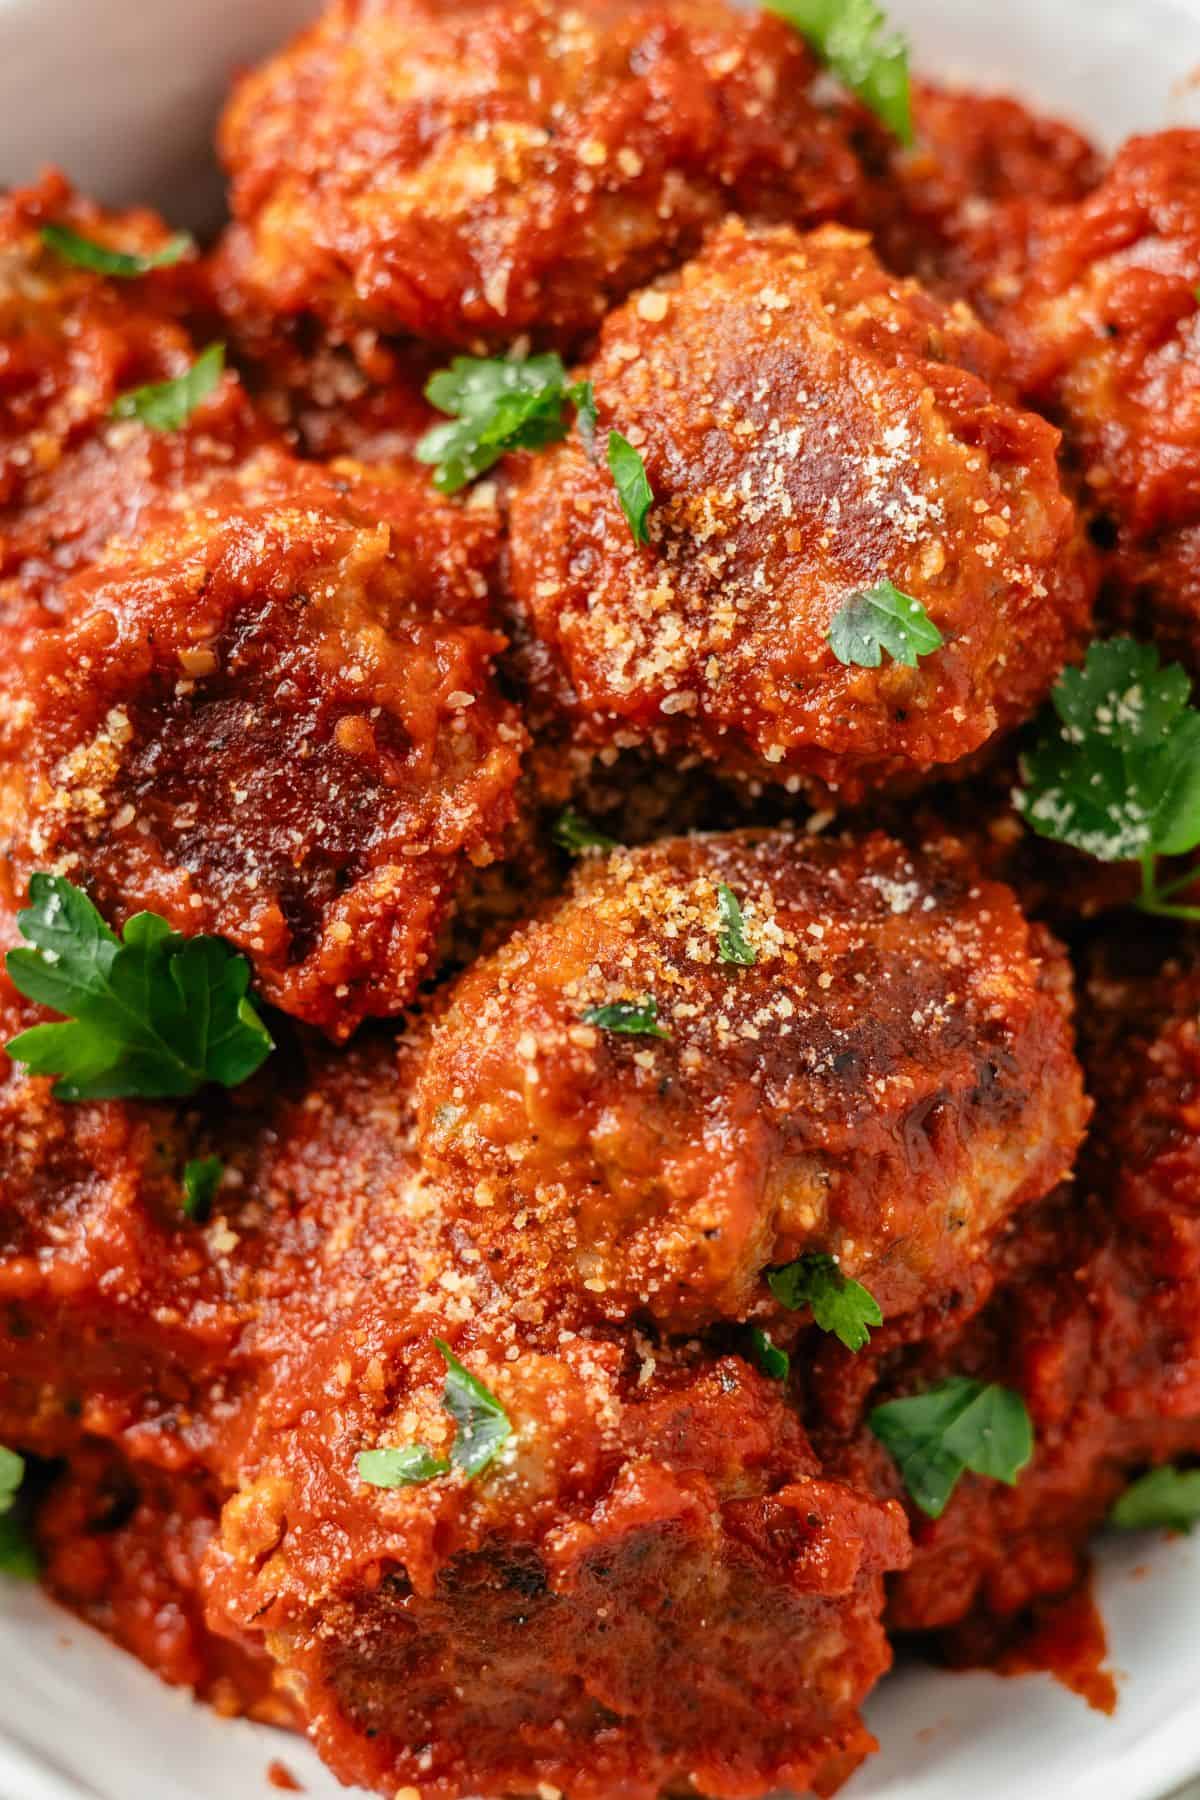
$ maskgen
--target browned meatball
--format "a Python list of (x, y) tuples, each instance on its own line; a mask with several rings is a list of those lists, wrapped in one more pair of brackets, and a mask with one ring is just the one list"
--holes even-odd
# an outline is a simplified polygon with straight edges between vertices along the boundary
[(36, 636), (6, 708), (7, 761), (0, 771), (0, 829), (19, 891), (37, 868), (79, 880), (113, 923), (145, 907), (185, 932), (216, 931), (245, 951), (267, 998), (338, 1037), (365, 1016), (396, 1013), (434, 971), (436, 937), (464, 872), (494, 857), (511, 816), (524, 734), (515, 710), (497, 695), (490, 663), (504, 641), (486, 626), (495, 515), (433, 496), (422, 476), (399, 470), (369, 479), (349, 465), (329, 474), (266, 451), (227, 482), (161, 510), (133, 544), (113, 544), (93, 570), (70, 583), (64, 625)]
[[(872, 1348), (853, 1366), (845, 1358), (833, 1382), (813, 1386), (819, 1409), (851, 1428), (865, 1405), (901, 1392), (918, 1392), (949, 1373), (1005, 1382), (1025, 1398), (1035, 1429), (1035, 1456), (1014, 1488), (966, 1474), (937, 1521), (913, 1509), (914, 1565), (895, 1582), (889, 1609), (896, 1630), (939, 1630), (955, 1655), (984, 1661), (1028, 1630), (1042, 1605), (1071, 1591), (1081, 1579), (1087, 1542), (1131, 1477), (1148, 1465), (1200, 1453), (1200, 1051), (1200, 971), (1193, 948), (1151, 930), (1132, 936), (1114, 932), (1092, 952), (1080, 999), (1081, 1052), (1097, 1115), (1073, 1184), (1024, 1216), (996, 1257), (996, 1297), (964, 1334), (946, 1334), (913, 1354), (885, 1358), (882, 1390), (871, 1391)], [(822, 1430), (822, 1451), (854, 1481), (903, 1498), (899, 1473), (868, 1433), (844, 1459)]]
[[(1072, 507), (1058, 484), (1055, 431), (987, 385), (1002, 374), (1003, 348), (963, 307), (947, 308), (882, 269), (861, 236), (831, 226), (802, 239), (786, 228), (750, 230), (730, 221), (692, 264), (611, 315), (588, 367), (604, 428), (619, 428), (641, 452), (654, 494), (646, 548), (634, 541), (607, 469), (570, 440), (531, 460), (512, 498), (511, 587), (532, 641), (527, 654), (535, 705), (567, 720), (577, 739), (606, 750), (649, 738), (662, 752), (697, 751), (726, 769), (780, 781), (818, 783), (850, 802), (872, 783), (954, 762), (1020, 721), (1044, 695), (1086, 625), (1089, 598)], [(923, 605), (946, 643), (916, 665), (843, 666), (827, 640), (833, 618), (854, 595), (887, 580)]]
[(1024, 208), (1079, 201), (1097, 185), (1103, 172), (1100, 157), (1085, 137), (1063, 121), (1037, 114), (1010, 97), (942, 87), (916, 80), (912, 93), (914, 144), (895, 148), (889, 159), (888, 180), (882, 185), (875, 228), (881, 256), (890, 265), (915, 274), (949, 296), (975, 298), (976, 286), (997, 281), (1015, 241), (1016, 224)]
[(1200, 670), (1200, 204), (1200, 132), (1179, 130), (1133, 140), (1121, 151), (1103, 185), (1080, 205), (1042, 210), (1035, 217), (1027, 250), (1028, 266), (1015, 297), (995, 310), (995, 324), (1012, 345), (1018, 381), (1027, 395), (1061, 422), (1095, 536), (1110, 555), (1110, 609), (1121, 623), (1144, 627)]
[(542, 0), (473, 0), (453, 8), (416, 0), (335, 0), (319, 23), (239, 87), (225, 118), (221, 139), (236, 224), (225, 246), (222, 284), (239, 333), (309, 315), (349, 343), (365, 328), (467, 345), (484, 338), (505, 342), (528, 330), (543, 338), (569, 338), (592, 326), (614, 300), (694, 248), (703, 229), (731, 207), (809, 222), (853, 214), (862, 180), (844, 122), (850, 110), (816, 94), (818, 67), (798, 34), (775, 17), (739, 11), (717, 0), (585, 0), (565, 11)]
[[(1045, 1192), (1067, 1169), (1087, 1115), (1070, 1036), (1068, 971), (1051, 937), (1024, 921), (1008, 888), (971, 879), (956, 862), (912, 856), (881, 835), (854, 842), (766, 832), (666, 841), (588, 864), (567, 898), (460, 979), (447, 1012), (435, 1024), (418, 1089), (423, 1152), (458, 1188), (514, 1287), (557, 1269), (614, 1319), (644, 1310), (673, 1330), (743, 1316), (769, 1302), (763, 1270), (811, 1251), (831, 1255), (873, 1291), (885, 1315), (905, 1312), (952, 1289), (1013, 1209)], [(737, 898), (752, 966), (722, 959), (722, 890)], [(642, 1031), (614, 1030), (593, 1008), (641, 1008)]]
[[(550, 1267), (539, 1290), (517, 1297), (496, 1280), (479, 1213), (415, 1166), (410, 1149), (411, 1060), (402, 1047), (398, 1067), (355, 1049), (335, 1057), (296, 1105), (278, 1109), (237, 1173), (279, 1244), (257, 1280), (247, 1354), (261, 1365), (261, 1395), (249, 1430), (235, 1423), (225, 1439), (238, 1483), (206, 1559), (207, 1621), (277, 1659), (307, 1728), (339, 1777), (389, 1796), (409, 1786), (429, 1800), (482, 1792), (532, 1794), (544, 1783), (585, 1800), (650, 1800), (693, 1779), (707, 1794), (749, 1797), (783, 1787), (831, 1792), (873, 1745), (856, 1708), (891, 1658), (879, 1624), (883, 1570), (903, 1565), (909, 1551), (901, 1510), (824, 1478), (781, 1384), (762, 1378), (740, 1359), (589, 1326), (570, 1281)], [(442, 1400), (447, 1368), (433, 1338), (441, 1337), (505, 1410), (512, 1433), (473, 1479), (458, 1467), (391, 1492), (362, 1479), (361, 1452), (420, 1444), (444, 1459), (461, 1440)]]
[(35, 594), (55, 606), (62, 579), (97, 553), (112, 534), (133, 530), (140, 515), (163, 494), (227, 466), (266, 435), (234, 375), (227, 373), (179, 431), (155, 433), (136, 421), (109, 417), (115, 400), (127, 390), (182, 375), (198, 353), (184, 322), (200, 300), (203, 282), (192, 257), (133, 279), (117, 280), (80, 267), (41, 239), (43, 226), (58, 225), (109, 249), (143, 255), (161, 251), (169, 236), (161, 220), (146, 210), (109, 215), (74, 194), (62, 177), (51, 174), (35, 186), (0, 197), (0, 609), (8, 579), (19, 576), (25, 597)]

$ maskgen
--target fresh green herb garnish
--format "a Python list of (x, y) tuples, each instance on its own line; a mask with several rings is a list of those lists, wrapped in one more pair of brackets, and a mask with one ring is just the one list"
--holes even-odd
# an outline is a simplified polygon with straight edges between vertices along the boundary
[(384, 1448), (361, 1453), (357, 1459), (357, 1470), (362, 1481), (369, 1485), (390, 1489), (425, 1483), (449, 1472), (451, 1466), (448, 1461), (434, 1456), (426, 1446), (414, 1445), (401, 1448)]
[(0, 1445), (0, 1516), (8, 1514), (14, 1504), (25, 1474), (25, 1460), (20, 1454)]
[(902, 666), (917, 667), (918, 658), (939, 649), (945, 641), (920, 602), (903, 593), (886, 579), (872, 589), (855, 593), (834, 617), (827, 637), (834, 654), (842, 664), (874, 668), (881, 665), (883, 651)]
[(189, 233), (176, 234), (157, 250), (143, 253), (121, 252), (86, 238), (68, 227), (51, 223), (40, 227), (40, 235), (44, 244), (71, 263), (104, 275), (126, 279), (135, 278), (156, 269), (174, 265), (196, 248)]
[(767, 1332), (759, 1327), (750, 1327), (750, 1341), (753, 1358), (760, 1371), (769, 1378), (782, 1381), (788, 1378), (790, 1370), (790, 1355), (776, 1346)]
[(582, 1016), (584, 1022), (610, 1032), (668, 1038), (671, 1034), (658, 1023), (657, 1001), (648, 995), (642, 1002), (618, 1002), (587, 1008)]
[(23, 1579), (34, 1579), (37, 1573), (36, 1554), (20, 1521), (11, 1514), (25, 1474), (25, 1459), (17, 1453), (0, 1445), (0, 1573)]
[(598, 418), (593, 386), (590, 381), (580, 381), (568, 390), (568, 397), (576, 408), (576, 424), (589, 459), (595, 459), (595, 443)]
[(1186, 854), (1200, 845), (1200, 713), (1188, 704), (1190, 679), (1178, 664), (1160, 668), (1157, 651), (1126, 637), (1091, 644), (1083, 668), (1065, 669), (1051, 696), (1053, 712), (1044, 717), (1036, 744), (1022, 757), (1023, 788), (1014, 793), (1014, 804), (1035, 832), (1107, 862), (1139, 861), (1143, 888), (1136, 904), (1149, 913), (1200, 920), (1200, 907), (1170, 904), (1170, 896), (1196, 879), (1194, 870), (1160, 883), (1158, 858)]
[(553, 840), (561, 848), (573, 855), (580, 855), (592, 850), (609, 852), (617, 848), (616, 841), (602, 833), (571, 808), (565, 808), (559, 816), (552, 829)]
[(635, 540), (643, 544), (649, 541), (645, 520), (654, 498), (641, 455), (619, 431), (611, 430), (608, 439), (607, 460), (625, 516)]
[(129, 919), (119, 940), (84, 893), (66, 879), (37, 872), (30, 880), (30, 906), (18, 915), (18, 927), (30, 946), (9, 951), (5, 966), (15, 986), (26, 997), (66, 1016), (66, 1022), (34, 1026), (8, 1042), (7, 1053), (37, 1075), (57, 1075), (54, 1095), (61, 1100), (186, 1097), (210, 1081), (232, 1088), (254, 1073), (274, 1046), (248, 995), (250, 964), (220, 939), (210, 936), (183, 937), (155, 914), (142, 912)]
[(118, 419), (135, 419), (154, 431), (170, 432), (182, 429), (195, 411), (219, 383), (225, 366), (225, 346), (219, 342), (211, 345), (200, 354), (184, 374), (164, 381), (145, 385), (118, 396), (111, 409), (111, 417)]
[(223, 1164), (217, 1156), (211, 1156), (201, 1159), (189, 1160), (184, 1166), (182, 1212), (191, 1220), (203, 1224), (208, 1218), (223, 1175)]
[(877, 1302), (866, 1288), (841, 1273), (834, 1258), (821, 1253), (811, 1253), (768, 1273), (768, 1285), (781, 1304), (791, 1310), (811, 1307), (814, 1321), (820, 1329), (833, 1334), (852, 1352), (860, 1351), (869, 1341), (871, 1328), (883, 1324), (883, 1317)]
[(746, 967), (754, 966), (758, 954), (745, 938), (743, 917), (739, 901), (730, 887), (720, 883), (717, 890), (718, 900), (718, 954), (723, 961)]
[(512, 1425), (502, 1405), (480, 1381), (467, 1370), (442, 1339), (433, 1340), (446, 1365), (447, 1375), (442, 1397), (442, 1408), (456, 1421), (457, 1429), (448, 1460), (438, 1458), (424, 1445), (361, 1452), (356, 1462), (360, 1477), (370, 1485), (393, 1488), (422, 1483), (449, 1472), (451, 1468), (460, 1469), (470, 1479), (483, 1473), (512, 1434)]
[(449, 368), (436, 373), (425, 387), (426, 398), (455, 422), (433, 426), (418, 443), (415, 454), (423, 462), (434, 465), (434, 484), (447, 495), (458, 491), (496, 463), (506, 452), (519, 448), (536, 449), (561, 440), (570, 428), (564, 408), (570, 403), (576, 408), (581, 434), (589, 448), (594, 438), (596, 411), (591, 383), (568, 384), (562, 360), (555, 352), (520, 359), (456, 357)]
[(1033, 1454), (1034, 1440), (1030, 1416), (1021, 1395), (997, 1383), (986, 1384), (963, 1377), (949, 1377), (922, 1394), (876, 1406), (867, 1419), (871, 1430), (895, 1459), (906, 1486), (916, 1505), (932, 1519), (940, 1516), (964, 1470), (1013, 1485)]
[(908, 48), (902, 36), (885, 33), (886, 16), (874, 0), (764, 0), (768, 10), (783, 18), (804, 36), (833, 72), (905, 146), (913, 143)]
[(1200, 1469), (1181, 1471), (1168, 1464), (1150, 1471), (1134, 1482), (1116, 1502), (1109, 1515), (1109, 1523), (1121, 1529), (1138, 1530), (1161, 1528), (1183, 1533), (1189, 1533), (1200, 1520)]

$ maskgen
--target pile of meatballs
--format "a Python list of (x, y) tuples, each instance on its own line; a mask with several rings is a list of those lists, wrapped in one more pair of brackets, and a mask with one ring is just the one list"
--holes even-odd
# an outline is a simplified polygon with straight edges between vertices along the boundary
[[(1013, 801), (1027, 732), (1092, 639), (1128, 634), (1200, 674), (1200, 132), (1165, 131), (1103, 158), (1075, 131), (1005, 100), (912, 83), (912, 142), (900, 141), (783, 16), (681, 0), (335, 0), (325, 16), (234, 89), (219, 130), (231, 221), (213, 246), (177, 257), (157, 215), (101, 210), (56, 173), (0, 198), (0, 950), (18, 948), (33, 877), (69, 880), (115, 930), (146, 911), (244, 957), (275, 1048), (251, 1079), (178, 1098), (76, 1100), (0, 1055), (0, 1443), (27, 1463), (21, 1503), (42, 1580), (59, 1600), (217, 1709), (305, 1730), (340, 1778), (396, 1800), (516, 1795), (591, 1800), (834, 1792), (875, 1745), (859, 1711), (899, 1638), (955, 1662), (1012, 1659), (1086, 1595), (1087, 1543), (1133, 1479), (1200, 1452), (1200, 966), (1193, 925), (1136, 911), (1137, 871), (1038, 839)], [(429, 380), (456, 360), (550, 356), (593, 395), (593, 428), (510, 449), (452, 493), (431, 478)], [(920, 1507), (869, 1415), (954, 1378), (1002, 1386), (1024, 1403), (1034, 1448), (1014, 1481), (964, 1470), (939, 1517)], [(843, 661), (829, 641), (839, 608), (886, 582), (920, 606), (942, 642), (920, 657)], [(878, 1319), (855, 1349), (769, 1278), (805, 1258), (868, 1292)], [(118, 402), (182, 377), (218, 342), (225, 368), (171, 429)], [(509, 1428), (483, 1468), (445, 1394), (452, 1364), (482, 1386)], [(640, 534), (596, 445), (617, 432), (638, 456), (652, 497)], [(0, 975), (2, 1042), (56, 1017)], [(391, 1486), (363, 1477), (372, 1453), (423, 1447), (422, 1473)], [(63, 232), (141, 266), (111, 274), (62, 254)], [(205, 1207), (184, 1205), (183, 1170), (213, 1170)]]

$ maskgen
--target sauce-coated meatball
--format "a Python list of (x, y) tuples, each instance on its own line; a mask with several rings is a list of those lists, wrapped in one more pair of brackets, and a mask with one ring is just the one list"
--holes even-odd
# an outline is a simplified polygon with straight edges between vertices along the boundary
[(339, 1037), (365, 1016), (396, 1013), (434, 971), (436, 937), (463, 874), (494, 857), (512, 812), (524, 734), (515, 710), (497, 694), (490, 665), (503, 640), (486, 625), (495, 515), (438, 499), (421, 475), (397, 470), (370, 477), (348, 465), (327, 473), (266, 451), (225, 483), (162, 510), (133, 544), (112, 544), (98, 565), (69, 584), (63, 627), (37, 634), (14, 692), (6, 685), (0, 827), (18, 888), (39, 868), (80, 880), (112, 923), (142, 908), (161, 913), (177, 930), (219, 932), (246, 953), (269, 1000)]
[[(1010, 889), (972, 880), (954, 862), (910, 855), (885, 837), (825, 841), (781, 831), (669, 840), (588, 864), (567, 898), (463, 976), (433, 1033), (419, 1087), (423, 1153), (458, 1185), (515, 1284), (543, 1265), (567, 1272), (603, 1315), (620, 1318), (643, 1309), (673, 1330), (746, 1314), (769, 1300), (763, 1271), (808, 1252), (831, 1255), (873, 1291), (886, 1316), (911, 1309), (951, 1289), (1013, 1208), (1044, 1193), (1065, 1172), (1087, 1116), (1069, 1025), (1069, 973), (1052, 938), (1022, 918)], [(736, 898), (752, 965), (724, 959), (722, 909)], [(614, 1029), (593, 1008), (641, 1008), (643, 1030)], [(643, 1029), (651, 1001), (658, 1037)]]
[(854, 215), (861, 178), (844, 123), (851, 110), (814, 96), (818, 67), (799, 36), (775, 17), (738, 11), (717, 0), (583, 0), (564, 9), (543, 0), (475, 0), (453, 8), (411, 0), (336, 1), (320, 22), (238, 88), (223, 125), (222, 150), (231, 174), (235, 226), (224, 247), (222, 283), (237, 330), (311, 314), (347, 341), (364, 328), (460, 344), (517, 337), (569, 338), (594, 325), (611, 303), (695, 247), (704, 228), (732, 208), (807, 222)]
[(146, 256), (161, 251), (169, 238), (163, 222), (147, 210), (110, 215), (74, 194), (62, 177), (50, 174), (35, 186), (0, 197), (0, 608), (8, 582), (19, 577), (23, 593), (57, 606), (60, 583), (118, 532), (130, 532), (146, 509), (163, 495), (214, 471), (219, 474), (266, 435), (237, 379), (228, 371), (180, 430), (156, 433), (134, 419), (112, 419), (113, 404), (124, 392), (183, 375), (198, 354), (185, 323), (202, 296), (203, 279), (193, 257), (131, 279), (112, 278), (80, 266), (42, 238), (43, 227), (58, 226), (107, 249)]
[(1012, 345), (1017, 379), (1026, 395), (1060, 421), (1096, 539), (1110, 555), (1111, 607), (1121, 622), (1145, 626), (1196, 670), (1200, 669), (1200, 216), (1200, 132), (1179, 130), (1132, 140), (1119, 154), (1106, 181), (1080, 205), (1044, 210), (1031, 228), (1027, 270), (1015, 296), (994, 312), (995, 324)]
[[(512, 499), (511, 587), (532, 641), (526, 652), (535, 707), (564, 715), (577, 738), (604, 750), (649, 738), (660, 751), (696, 750), (725, 768), (775, 780), (821, 782), (850, 802), (872, 783), (954, 762), (1022, 720), (1046, 692), (1086, 624), (1089, 598), (1071, 505), (1058, 485), (1055, 430), (1013, 406), (988, 382), (1003, 375), (1004, 349), (962, 306), (946, 307), (881, 268), (862, 236), (829, 226), (803, 239), (787, 228), (749, 230), (734, 220), (719, 230), (696, 261), (610, 315), (586, 375), (593, 382), (603, 430), (618, 428), (640, 450), (654, 494), (647, 547), (635, 543), (607, 469), (573, 439), (532, 460)], [(833, 617), (856, 595), (887, 580), (923, 605), (946, 644), (911, 667), (843, 665), (828, 642)]]

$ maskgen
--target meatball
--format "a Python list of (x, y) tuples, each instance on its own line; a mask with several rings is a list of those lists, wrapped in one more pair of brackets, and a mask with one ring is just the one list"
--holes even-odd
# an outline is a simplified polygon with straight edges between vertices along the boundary
[[(1128, 932), (1102, 940), (1081, 993), (1081, 1046), (1097, 1119), (1074, 1183), (1025, 1216), (998, 1254), (996, 1297), (967, 1331), (886, 1363), (883, 1381), (869, 1401), (920, 1390), (948, 1373), (1004, 1382), (1023, 1394), (1036, 1430), (1036, 1455), (1014, 1488), (964, 1475), (940, 1520), (932, 1521), (913, 1511), (915, 1550), (912, 1569), (896, 1579), (889, 1605), (894, 1630), (938, 1631), (953, 1655), (983, 1661), (1021, 1635), (1045, 1604), (1071, 1592), (1081, 1578), (1087, 1541), (1133, 1474), (1149, 1465), (1200, 1452), (1200, 1140), (1195, 1129), (1200, 1086), (1200, 967), (1192, 948), (1152, 935), (1132, 944)], [(822, 1453), (849, 1478), (889, 1496), (902, 1496), (898, 1474), (878, 1444), (867, 1437), (842, 1459), (826, 1433), (817, 1432)], [(859, 1369), (846, 1371), (854, 1401), (846, 1415), (847, 1394), (819, 1394), (820, 1405), (847, 1424), (870, 1390)]]
[(106, 1445), (91, 1442), (74, 1451), (70, 1464), (55, 1475), (36, 1517), (36, 1539), (42, 1581), (52, 1596), (153, 1669), (163, 1681), (191, 1690), (225, 1717), (243, 1713), (275, 1726), (294, 1724), (294, 1710), (274, 1685), (274, 1665), (262, 1654), (253, 1655), (206, 1629), (197, 1581), (198, 1564), (216, 1525), (219, 1509), (208, 1482), (196, 1475), (167, 1472), (144, 1461), (131, 1465)]
[(1078, 206), (1049, 209), (1040, 215), (1032, 233), (1028, 270), (1009, 304), (995, 310), (996, 325), (1012, 345), (1017, 378), (1031, 400), (1061, 422), (1096, 541), (1109, 552), (1110, 610), (1118, 622), (1146, 628), (1200, 671), (1200, 423), (1200, 132), (1179, 130), (1133, 140), (1120, 152), (1103, 186)]
[(163, 508), (132, 543), (112, 544), (95, 566), (69, 584), (62, 628), (38, 633), (9, 706), (7, 766), (0, 769), (0, 831), (18, 884), (39, 868), (78, 879), (112, 923), (144, 907), (186, 932), (216, 931), (246, 952), (264, 995), (283, 1009), (341, 1038), (365, 1016), (397, 1013), (433, 972), (437, 935), (464, 874), (494, 857), (513, 810), (523, 733), (516, 711), (497, 694), (490, 665), (503, 640), (486, 625), (494, 514), (437, 499), (421, 476), (401, 469), (369, 478), (349, 465), (327, 473), (266, 451), (222, 484)]
[(162, 222), (146, 211), (109, 215), (74, 194), (61, 176), (49, 175), (38, 185), (0, 197), (0, 611), (6, 582), (19, 576), (23, 591), (54, 605), (62, 581), (118, 532), (127, 532), (155, 499), (210, 470), (222, 471), (265, 434), (236, 378), (227, 372), (180, 432), (153, 432), (135, 420), (111, 420), (112, 404), (122, 392), (181, 375), (197, 355), (185, 322), (201, 301), (203, 283), (191, 258), (131, 280), (111, 279), (78, 266), (42, 240), (41, 227), (55, 224), (111, 248), (146, 255), (162, 248), (169, 236)]
[(912, 87), (914, 145), (893, 150), (875, 228), (881, 256), (888, 265), (918, 276), (949, 297), (976, 298), (976, 290), (997, 280), (1025, 209), (1080, 200), (1099, 183), (1103, 166), (1091, 143), (1067, 123), (1033, 113), (1013, 98), (946, 88), (918, 80)]
[[(654, 495), (647, 547), (635, 543), (608, 472), (574, 439), (530, 460), (511, 497), (510, 587), (530, 641), (524, 655), (537, 716), (564, 718), (575, 737), (605, 752), (648, 738), (662, 753), (697, 752), (723, 769), (796, 785), (816, 784), (850, 804), (873, 784), (957, 761), (1023, 719), (1047, 691), (1087, 623), (1089, 591), (1072, 508), (1058, 484), (1055, 431), (1002, 398), (1003, 348), (961, 307), (947, 308), (880, 268), (862, 236), (831, 226), (802, 239), (787, 228), (750, 230), (734, 220), (718, 231), (697, 260), (609, 317), (586, 375), (593, 382), (602, 425), (619, 429), (640, 450)], [(889, 580), (924, 606), (946, 643), (914, 667), (842, 665), (828, 641), (832, 620), (854, 595)]]
[[(496, 1279), (477, 1213), (416, 1165), (410, 1148), (411, 1054), (402, 1047), (397, 1068), (355, 1052), (333, 1059), (299, 1104), (278, 1112), (250, 1160), (235, 1165), (268, 1218), (284, 1220), (298, 1255), (260, 1277), (250, 1350), (263, 1375), (254, 1417), (228, 1434), (238, 1483), (204, 1563), (208, 1623), (277, 1658), (306, 1728), (338, 1776), (390, 1796), (408, 1786), (429, 1800), (482, 1792), (532, 1793), (545, 1783), (587, 1800), (618, 1794), (644, 1800), (693, 1780), (708, 1794), (747, 1796), (786, 1786), (830, 1792), (872, 1746), (856, 1707), (890, 1657), (879, 1624), (883, 1570), (901, 1565), (909, 1552), (901, 1509), (824, 1479), (783, 1389), (737, 1358), (590, 1327), (569, 1281), (551, 1266), (538, 1293), (515, 1297)], [(361, 1452), (419, 1444), (445, 1458), (457, 1442), (442, 1396), (448, 1368), (433, 1339), (441, 1338), (504, 1409), (512, 1434), (473, 1479), (461, 1467), (392, 1491), (370, 1484), (356, 1466)]]
[(808, 222), (854, 214), (862, 179), (847, 128), (858, 113), (818, 94), (818, 67), (798, 34), (773, 16), (738, 11), (717, 0), (584, 0), (566, 12), (544, 0), (474, 0), (451, 9), (425, 0), (335, 0), (319, 22), (237, 89), (220, 133), (235, 223), (223, 249), (221, 283), (237, 333), (261, 338), (271, 325), (314, 317), (336, 338), (353, 343), (372, 332), (405, 333), (449, 344), (504, 343), (529, 330), (543, 341), (572, 339), (593, 326), (615, 300), (695, 248), (703, 229), (731, 208)]
[[(763, 1313), (766, 1268), (812, 1252), (831, 1256), (873, 1292), (887, 1317), (952, 1291), (1013, 1209), (1044, 1193), (1066, 1172), (1087, 1115), (1071, 1044), (1069, 972), (1052, 937), (1024, 920), (1008, 888), (972, 880), (959, 859), (913, 856), (885, 837), (833, 840), (769, 831), (664, 841), (587, 864), (563, 901), (462, 976), (431, 1032), (418, 1085), (422, 1154), (458, 1189), (512, 1289), (554, 1267), (614, 1320), (645, 1312), (670, 1331)], [(728, 940), (730, 902), (740, 912), (740, 943)]]

